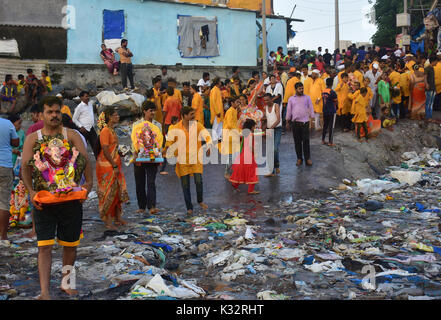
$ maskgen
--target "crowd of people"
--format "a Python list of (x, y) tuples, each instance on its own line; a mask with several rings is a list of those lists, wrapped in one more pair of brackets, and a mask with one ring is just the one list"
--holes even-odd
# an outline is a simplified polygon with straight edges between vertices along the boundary
[(16, 113), (15, 109), (17, 102), (17, 98), (21, 95), (26, 97), (25, 105), (35, 105), (44, 96), (48, 94), (52, 91), (52, 82), (47, 70), (42, 70), (41, 74), (41, 78), (37, 78), (32, 69), (27, 69), (26, 79), (23, 74), (19, 74), (15, 81), (12, 74), (8, 74), (5, 76), (5, 80), (2, 84), (0, 94), (0, 103), (6, 102), (8, 105), (6, 112), (11, 114)]

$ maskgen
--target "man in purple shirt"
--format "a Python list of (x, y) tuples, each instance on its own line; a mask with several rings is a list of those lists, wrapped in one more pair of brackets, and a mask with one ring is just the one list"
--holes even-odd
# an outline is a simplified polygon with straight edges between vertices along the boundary
[(309, 123), (311, 119), (314, 119), (314, 110), (310, 96), (304, 95), (304, 85), (300, 82), (295, 85), (296, 95), (289, 98), (287, 107), (286, 126), (288, 131), (291, 124), (292, 126), (296, 152), (298, 160), (296, 164), (298, 166), (302, 165), (304, 157), (307, 166), (312, 166), (312, 162), (310, 158), (310, 150)]

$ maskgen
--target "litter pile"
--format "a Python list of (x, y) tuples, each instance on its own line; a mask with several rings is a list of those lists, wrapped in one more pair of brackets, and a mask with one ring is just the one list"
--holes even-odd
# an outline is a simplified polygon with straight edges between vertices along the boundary
[[(365, 179), (353, 182), (346, 180), (325, 198), (282, 201), (271, 206), (266, 205), (256, 218), (246, 215), (246, 209), (212, 209), (206, 214), (191, 217), (171, 211), (146, 219), (139, 219), (121, 231), (108, 230), (94, 239), (87, 240), (79, 247), (76, 265), (80, 299), (257, 299), (283, 300), (294, 299), (441, 299), (441, 225), (440, 221), (441, 181), (441, 153), (435, 149), (424, 149), (421, 154), (404, 153), (400, 167), (389, 167), (386, 174), (375, 180)], [(13, 261), (9, 261), (10, 269), (0, 269), (0, 296), (11, 299), (21, 299), (25, 296), (17, 283), (26, 280), (14, 274)], [(26, 243), (17, 243), (11, 236), (16, 247), (2, 249), (2, 256), (14, 254), (18, 260), (26, 260), (27, 270), (20, 275), (36, 270), (36, 248)], [(93, 219), (84, 219), (85, 234), (97, 227)], [(54, 259), (53, 274), (61, 274), (61, 261)]]

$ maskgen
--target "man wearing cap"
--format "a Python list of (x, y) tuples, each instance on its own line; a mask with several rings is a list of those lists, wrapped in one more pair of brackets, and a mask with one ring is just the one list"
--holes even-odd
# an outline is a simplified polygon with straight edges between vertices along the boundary
[(304, 87), (304, 94), (310, 96), (313, 106), (315, 114), (315, 118), (314, 125), (315, 129), (318, 130), (322, 127), (321, 125), (323, 118), (323, 102), (322, 95), (326, 88), (324, 81), (320, 77), (320, 72), (317, 68), (312, 71), (311, 77), (305, 80)]
[(373, 98), (371, 99), (370, 106), (374, 114), (376, 119), (379, 119), (380, 115), (380, 110), (378, 100), (378, 94), (377, 90), (378, 86), (378, 82), (382, 79), (381, 78), (382, 73), (378, 70), (379, 66), (377, 62), (372, 65), (372, 70), (369, 70), (365, 75), (366, 78), (369, 78), (370, 82), (369, 86), (371, 89), (373, 93)]
[(406, 54), (405, 58), (405, 62), (406, 62), (405, 68), (413, 72), (413, 67), (416, 63), (412, 54)]

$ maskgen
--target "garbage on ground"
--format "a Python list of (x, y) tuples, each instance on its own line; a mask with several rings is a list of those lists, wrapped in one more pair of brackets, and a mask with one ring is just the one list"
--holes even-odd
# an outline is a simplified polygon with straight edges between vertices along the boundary
[[(437, 150), (427, 149), (420, 153), (405, 153), (402, 158), (405, 164), (387, 168), (386, 174), (373, 179), (353, 181), (345, 179), (342, 183), (346, 188), (313, 198), (297, 198), (293, 196), (292, 201), (266, 204), (255, 218), (248, 214), (249, 207), (218, 208), (188, 216), (183, 212), (165, 211), (158, 215), (140, 218), (139, 214), (127, 213), (137, 221), (117, 231), (98, 229), (92, 218), (86, 216), (83, 222), (85, 238), (77, 252), (76, 271), (78, 278), (81, 299), (114, 298), (124, 300), (139, 299), (251, 299), (274, 300), (301, 299), (393, 299), (426, 300), (441, 298), (441, 192), (440, 164)], [(28, 274), (35, 273), (37, 265), (35, 240), (24, 240), (24, 229), (10, 235), (10, 242), (1, 242), (0, 259), (7, 257), (11, 267), (0, 265), (0, 299), (22, 299), (27, 293)], [(61, 274), (61, 261), (54, 259), (52, 274)], [(83, 206), (94, 205), (93, 196)]]

